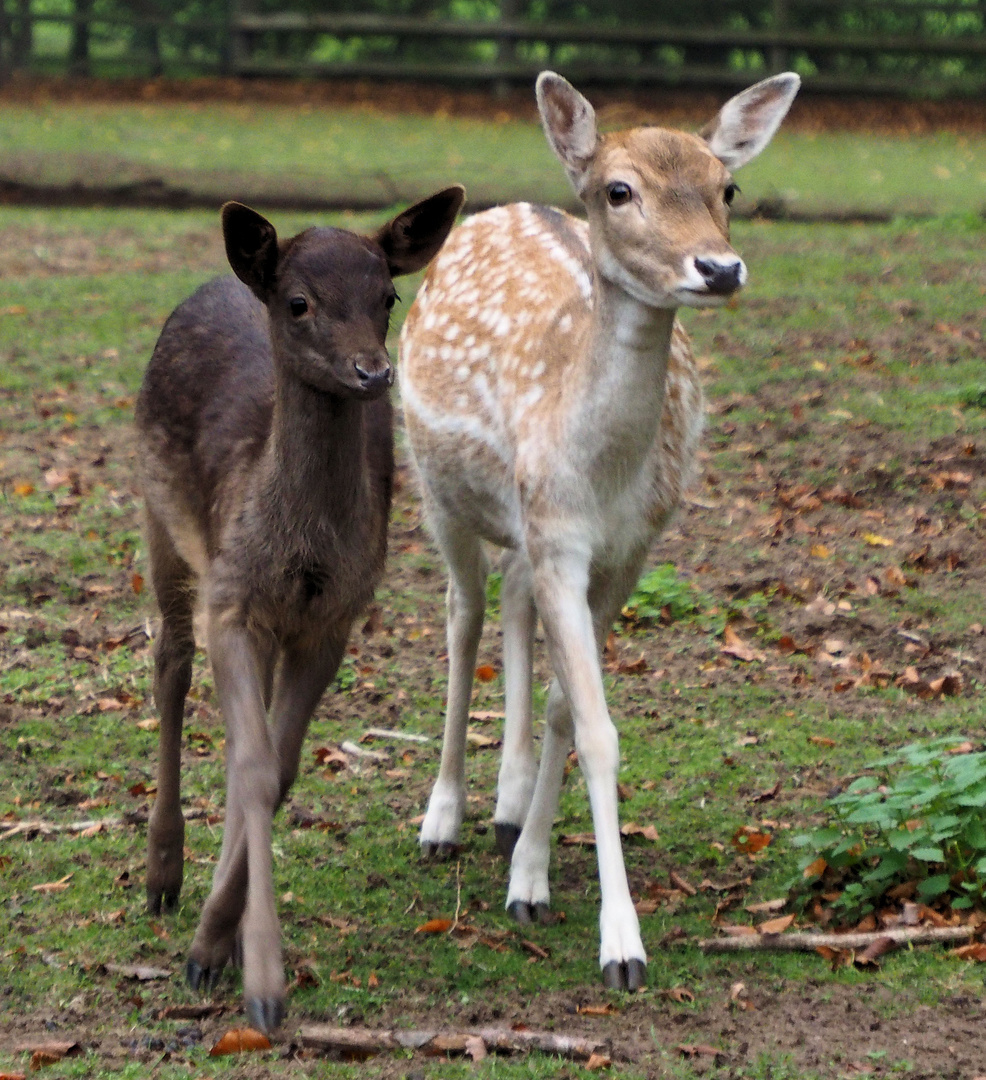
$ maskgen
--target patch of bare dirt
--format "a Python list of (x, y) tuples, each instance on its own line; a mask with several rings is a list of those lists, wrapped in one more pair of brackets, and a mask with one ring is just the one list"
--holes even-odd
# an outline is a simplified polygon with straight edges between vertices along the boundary
[[(410, 990), (386, 1011), (364, 1020), (371, 1027), (467, 1032), (485, 1026), (526, 1028), (603, 1041), (616, 1070), (628, 1063), (654, 1077), (669, 1076), (668, 1062), (687, 1059), (696, 1073), (708, 1072), (721, 1080), (748, 1075), (749, 1066), (763, 1056), (775, 1061), (786, 1058), (794, 1068), (834, 1077), (904, 1074), (913, 1080), (970, 1080), (980, 1072), (986, 1051), (986, 1010), (981, 1000), (957, 995), (934, 1006), (920, 1005), (906, 1016), (877, 984), (849, 987), (808, 982), (724, 987), (723, 1000), (700, 1009), (647, 990), (606, 1012), (601, 998), (582, 993), (551, 993), (520, 1001), (505, 990), (477, 1005), (449, 1006), (440, 1016), (424, 997)], [(161, 1019), (179, 1011), (173, 989), (147, 990), (142, 984), (120, 984), (116, 993), (109, 988), (84, 992), (78, 999), (27, 1018), (7, 1015), (0, 1022), (0, 1046), (7, 1049), (61, 1040), (97, 1054), (104, 1067), (114, 1068), (136, 1060), (151, 1070), (160, 1065), (180, 1066), (192, 1046), (212, 1047), (228, 1029), (241, 1024), (235, 1009), (219, 1003), (198, 1018)], [(273, 1041), (275, 1056), (293, 1062), (301, 1075), (317, 1071), (322, 1052), (304, 1047), (298, 1032), (307, 1024), (325, 1021), (292, 1013), (289, 1023)], [(386, 1078), (410, 1077), (430, 1059), (381, 1056), (373, 1061), (370, 1074)], [(267, 1064), (245, 1053), (236, 1059), (236, 1075), (249, 1078), (269, 1075)], [(570, 1075), (584, 1075), (581, 1066), (573, 1061)]]

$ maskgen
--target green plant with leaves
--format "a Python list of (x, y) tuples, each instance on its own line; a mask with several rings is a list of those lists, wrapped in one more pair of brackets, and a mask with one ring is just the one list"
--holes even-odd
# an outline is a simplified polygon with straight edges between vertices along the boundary
[(801, 899), (810, 894), (814, 886), (840, 884), (843, 890), (834, 905), (838, 913), (853, 917), (867, 913), (892, 889), (913, 884), (915, 896), (923, 902), (946, 901), (954, 908), (970, 908), (986, 900), (986, 830), (982, 814), (986, 803), (986, 752), (962, 753), (954, 736), (914, 743), (872, 764), (873, 774), (859, 777), (843, 792), (827, 800), (832, 820), (828, 826), (794, 838), (794, 844), (806, 850), (797, 879), (789, 886)]
[(700, 594), (694, 584), (681, 577), (674, 563), (666, 563), (656, 567), (641, 578), (623, 610), (624, 617), (631, 621), (663, 619), (667, 621), (677, 621), (699, 613), (702, 606)]

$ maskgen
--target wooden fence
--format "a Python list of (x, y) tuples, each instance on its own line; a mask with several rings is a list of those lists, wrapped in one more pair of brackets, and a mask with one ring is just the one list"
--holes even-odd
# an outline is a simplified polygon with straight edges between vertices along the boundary
[[(100, 8), (94, 0), (65, 0), (65, 11), (35, 0), (0, 0), (0, 76), (16, 69), (60, 74), (143, 75), (221, 74), (230, 76), (380, 79), (504, 85), (529, 81), (548, 65), (585, 84), (715, 87), (740, 86), (759, 76), (792, 68), (803, 74), (806, 90), (941, 96), (956, 94), (986, 96), (986, 0), (768, 0), (740, 5), (747, 14), (739, 19), (731, 0), (708, 0), (683, 17), (691, 21), (606, 24), (595, 22), (537, 22), (507, 17), (492, 21), (341, 13), (257, 13), (251, 0), (226, 0), (221, 16), (174, 18), (135, 13), (141, 5)], [(501, 0), (500, 11), (509, 16), (517, 0)]]

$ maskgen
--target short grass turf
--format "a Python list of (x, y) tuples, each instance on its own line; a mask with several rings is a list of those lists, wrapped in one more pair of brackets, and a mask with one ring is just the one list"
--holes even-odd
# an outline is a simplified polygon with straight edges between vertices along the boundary
[[(399, 115), (373, 108), (210, 102), (206, 103), (5, 104), (0, 117), (0, 142), (4, 147), (3, 175), (11, 180), (48, 187), (116, 187), (158, 181), (221, 202), (233, 196), (263, 203), (264, 197), (323, 199), (339, 205), (365, 206), (420, 198), (455, 181), (465, 184), (474, 205), (524, 199), (570, 205), (574, 198), (536, 123), (503, 114), (498, 122), (444, 115)], [(986, 136), (973, 133), (903, 133), (898, 137), (798, 130), (796, 101), (789, 128), (780, 130), (768, 152), (737, 175), (745, 197), (737, 207), (781, 199), (791, 211), (810, 214), (829, 213), (951, 214), (986, 210)], [(625, 126), (625, 120), (602, 113), (602, 127)], [(694, 116), (693, 130), (710, 117)]]

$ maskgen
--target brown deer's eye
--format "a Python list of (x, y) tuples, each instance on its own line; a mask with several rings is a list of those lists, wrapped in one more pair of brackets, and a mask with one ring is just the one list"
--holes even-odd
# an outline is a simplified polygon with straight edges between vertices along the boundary
[(723, 199), (727, 206), (732, 204), (736, 195), (742, 190), (735, 183), (731, 183), (726, 186), (723, 195)]
[(630, 186), (624, 182), (620, 181), (616, 181), (609, 184), (606, 189), (609, 203), (614, 206), (624, 205), (632, 200), (633, 196), (633, 192)]
[(399, 298), (395, 292), (385, 300), (385, 306), (388, 311), (391, 311), (395, 305), (396, 302)]
[(289, 302), (289, 309), (292, 315), (297, 318), (305, 314), (308, 310), (308, 304), (304, 297), (293, 297)]

